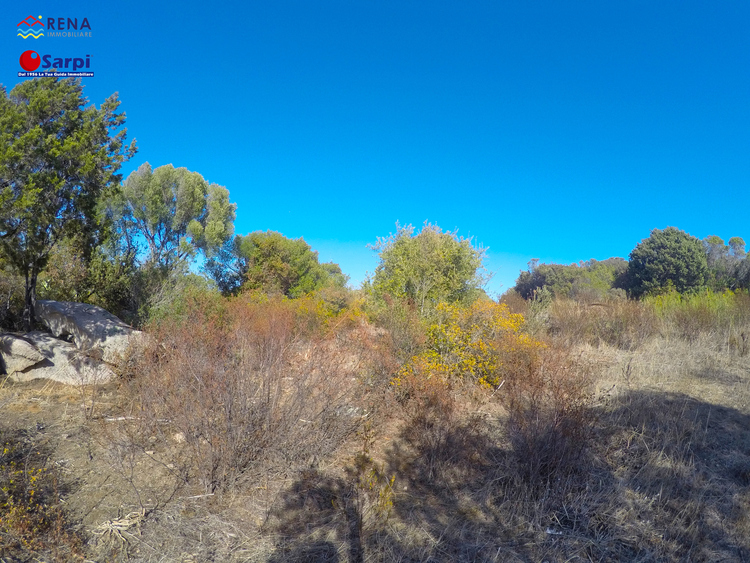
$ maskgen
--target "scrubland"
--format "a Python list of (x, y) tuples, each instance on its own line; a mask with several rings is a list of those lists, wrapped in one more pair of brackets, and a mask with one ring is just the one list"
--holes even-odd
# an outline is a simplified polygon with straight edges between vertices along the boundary
[(441, 305), (426, 321), (402, 301), (386, 299), (380, 308), (369, 308), (354, 295), (315, 295), (294, 300), (249, 293), (229, 298), (196, 290), (150, 324), (148, 341), (126, 357), (117, 381), (104, 387), (78, 389), (55, 384), (4, 382), (0, 390), (2, 455), (0, 462), (0, 559), (4, 561), (328, 561), (332, 562), (423, 561), (571, 562), (576, 561), (750, 561), (750, 296), (746, 293), (667, 294), (638, 301), (614, 298), (587, 302), (546, 298), (526, 301), (510, 293), (498, 303), (486, 300), (467, 307)]

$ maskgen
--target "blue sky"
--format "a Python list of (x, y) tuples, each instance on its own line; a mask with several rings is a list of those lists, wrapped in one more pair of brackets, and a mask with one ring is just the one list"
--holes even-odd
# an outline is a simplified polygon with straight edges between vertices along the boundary
[[(89, 55), (95, 76), (83, 80), (87, 97), (97, 104), (119, 91), (130, 137), (138, 140), (139, 152), (123, 169), (125, 176), (146, 160), (154, 167), (170, 163), (201, 173), (208, 181), (226, 186), (238, 206), (236, 232), (275, 229), (290, 237), (304, 237), (320, 254), (321, 260), (339, 262), (357, 285), (378, 261), (366, 245), (395, 231), (395, 223), (421, 225), (426, 219), (488, 247), (487, 268), (496, 273), (488, 289), (495, 294), (509, 288), (529, 258), (565, 263), (627, 255), (653, 229), (674, 225), (696, 236), (741, 236), (750, 242), (750, 4), (746, 1), (470, 1), (455, 2), (276, 0), (244, 3), (134, 2), (111, 4), (84, 1), (19, 3), (3, 10), (0, 44), (0, 83), (9, 88), (18, 83), (19, 55), (28, 49), (63, 57)], [(28, 15), (89, 19), (92, 37), (24, 39), (16, 36), (16, 24)]]

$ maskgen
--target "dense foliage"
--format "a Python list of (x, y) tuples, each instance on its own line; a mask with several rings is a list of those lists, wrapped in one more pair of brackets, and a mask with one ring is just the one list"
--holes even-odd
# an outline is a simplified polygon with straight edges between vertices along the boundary
[(233, 251), (237, 261), (237, 281), (245, 290), (258, 290), (271, 294), (281, 294), (291, 298), (296, 298), (328, 286), (344, 287), (348, 280), (336, 263), (319, 263), (318, 255), (303, 238), (290, 239), (277, 232), (270, 230), (266, 232), (258, 231), (236, 238), (233, 244)]
[(510, 313), (507, 306), (488, 300), (481, 299), (466, 307), (454, 304), (439, 303), (436, 308), (436, 320), (427, 329), (427, 348), (404, 365), (393, 383), (399, 386), (404, 378), (415, 377), (435, 377), (447, 381), (453, 378), (465, 378), (491, 388), (500, 384), (502, 361), (501, 351), (507, 347), (535, 347), (541, 345), (520, 332), (524, 320), (522, 315)]
[(34, 304), (38, 276), (47, 264), (52, 249), (63, 239), (73, 235), (86, 240), (85, 249), (93, 248), (104, 230), (97, 209), (101, 197), (118, 185), (121, 177), (117, 172), (123, 162), (136, 152), (135, 141), (126, 146), (125, 115), (116, 113), (120, 103), (116, 94), (107, 99), (99, 108), (89, 105), (79, 80), (43, 78), (20, 83), (8, 94), (0, 88), (0, 252), (25, 280), (25, 299), (24, 322), (28, 330), (34, 321)]
[(627, 268), (627, 262), (621, 258), (614, 257), (603, 261), (590, 260), (579, 264), (564, 265), (560, 264), (539, 264), (537, 260), (530, 261), (528, 271), (521, 272), (514, 288), (520, 295), (526, 299), (532, 298), (535, 292), (545, 286), (557, 296), (583, 300), (592, 299), (601, 299), (614, 289), (623, 287), (624, 275)]
[(730, 238), (727, 245), (719, 236), (713, 235), (702, 240), (706, 254), (707, 264), (709, 270), (708, 285), (715, 290), (745, 288), (750, 287), (750, 259), (745, 249), (746, 245), (744, 240), (738, 236)]
[(569, 298), (583, 303), (623, 297), (628, 293), (632, 297), (640, 298), (645, 295), (674, 291), (688, 293), (706, 287), (715, 291), (734, 290), (750, 287), (750, 256), (746, 253), (744, 240), (739, 237), (731, 237), (726, 245), (719, 236), (709, 236), (701, 241), (673, 227), (669, 227), (663, 231), (656, 229), (632, 251), (629, 262), (619, 258), (610, 258), (601, 262), (594, 260), (569, 265), (557, 264), (540, 264), (537, 259), (530, 261), (528, 270), (520, 273), (512, 292), (526, 300), (533, 299), (542, 289), (559, 298)]
[(628, 265), (628, 284), (630, 293), (635, 296), (658, 292), (673, 288), (680, 292), (692, 291), (704, 287), (708, 278), (708, 269), (706, 255), (702, 244), (698, 239), (674, 227), (668, 227), (664, 230), (654, 229), (649, 237), (641, 241), (631, 253)]
[(380, 262), (366, 288), (377, 300), (387, 295), (413, 303), (421, 315), (425, 316), (441, 302), (469, 304), (482, 294), (486, 278), (483, 267), (484, 249), (475, 247), (470, 239), (459, 237), (456, 232), (443, 232), (438, 226), (426, 223), (416, 236), (412, 226), (398, 227), (396, 233), (386, 238), (380, 238), (372, 248), (379, 253)]

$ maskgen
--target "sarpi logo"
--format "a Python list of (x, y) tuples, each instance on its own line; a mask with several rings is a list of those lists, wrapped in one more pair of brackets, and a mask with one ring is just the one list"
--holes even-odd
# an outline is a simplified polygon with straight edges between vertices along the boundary
[[(85, 55), (85, 59), (82, 57), (53, 57), (48, 54), (41, 56), (36, 51), (28, 50), (21, 54), (19, 61), (21, 67), (27, 72), (34, 72), (41, 67), (43, 69), (53, 69), (57, 72), (56, 76), (67, 75), (69, 69), (74, 73), (81, 70), (90, 68), (90, 55)], [(92, 71), (85, 74), (93, 76)]]
[(44, 36), (44, 25), (41, 20), (42, 16), (41, 15), (37, 18), (31, 15), (28, 16), (16, 25), (18, 30), (17, 35), (25, 39), (32, 37), (36, 39)]

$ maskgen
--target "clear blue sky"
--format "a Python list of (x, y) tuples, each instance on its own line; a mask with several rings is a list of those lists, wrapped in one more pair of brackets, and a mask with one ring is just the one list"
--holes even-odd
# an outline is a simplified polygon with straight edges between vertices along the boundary
[[(489, 287), (495, 294), (509, 287), (530, 258), (564, 263), (626, 255), (653, 229), (674, 225), (700, 238), (710, 235), (750, 237), (750, 2), (743, 1), (471, 1), (451, 2), (288, 0), (238, 2), (138, 2), (39, 2), (5, 7), (2, 18), (0, 82), (9, 88), (20, 81), (18, 57), (26, 48), (67, 58), (89, 54), (95, 77), (84, 79), (86, 95), (97, 105), (115, 91), (119, 92), (130, 135), (138, 140), (139, 152), (123, 169), (126, 175), (142, 163), (182, 165), (227, 188), (238, 206), (236, 228), (239, 233), (270, 229), (307, 240), (324, 260), (338, 261), (356, 284), (378, 263), (366, 244), (395, 231), (395, 223), (421, 225), (426, 219), (489, 247), (487, 265), (496, 275)], [(16, 38), (16, 24), (28, 15), (88, 18), (92, 38)]]

